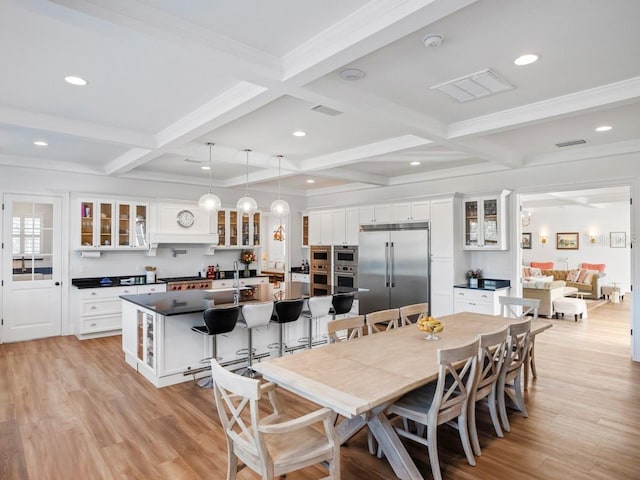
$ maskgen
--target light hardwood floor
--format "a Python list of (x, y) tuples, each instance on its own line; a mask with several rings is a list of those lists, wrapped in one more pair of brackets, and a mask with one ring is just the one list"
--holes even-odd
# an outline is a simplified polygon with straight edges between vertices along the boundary
[[(226, 464), (226, 446), (209, 391), (201, 390), (189, 383), (157, 390), (123, 362), (119, 336), (81, 342), (72, 337), (60, 337), (36, 341), (0, 345), (0, 480), (90, 479), (224, 479)], [(553, 320), (554, 328), (540, 335), (535, 346), (538, 376), (525, 395), (530, 418), (523, 418), (516, 412), (510, 412), (512, 431), (502, 439), (495, 439), (486, 408), (478, 412), (480, 442), (484, 453), (473, 468), (466, 463), (456, 432), (442, 426), (439, 432), (440, 459), (444, 479), (627, 479), (638, 479), (640, 468), (640, 364), (630, 361), (629, 332), (630, 305), (628, 296), (622, 304), (607, 304), (590, 312), (588, 321)], [(395, 478), (387, 462), (367, 454), (365, 432), (361, 432), (342, 448), (342, 478), (372, 480)], [(407, 444), (426, 480), (431, 478), (426, 449)], [(288, 480), (317, 479), (324, 472), (318, 467), (287, 475)], [(313, 406), (289, 396), (295, 412), (305, 412)], [(247, 468), (238, 475), (241, 480), (260, 478)]]

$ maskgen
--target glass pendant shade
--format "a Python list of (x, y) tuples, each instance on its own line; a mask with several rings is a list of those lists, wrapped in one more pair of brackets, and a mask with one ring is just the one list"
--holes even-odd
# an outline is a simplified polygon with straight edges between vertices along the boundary
[(205, 210), (209, 212), (213, 212), (219, 210), (221, 206), (221, 202), (220, 198), (211, 192), (209, 192), (201, 196), (198, 203), (200, 208)]
[(212, 193), (213, 188), (211, 176), (212, 167), (212, 157), (211, 153), (214, 143), (208, 143), (209, 149), (208, 178), (209, 176), (209, 191), (200, 197), (198, 204), (200, 208), (210, 213), (213, 213), (221, 208), (221, 202), (220, 198), (216, 195)]
[(281, 216), (288, 215), (290, 211), (290, 205), (284, 200), (279, 198), (272, 202), (270, 209), (271, 213)]
[(243, 214), (250, 216), (256, 212), (258, 208), (256, 200), (248, 196), (244, 196), (238, 200), (236, 207), (238, 211), (239, 211)]

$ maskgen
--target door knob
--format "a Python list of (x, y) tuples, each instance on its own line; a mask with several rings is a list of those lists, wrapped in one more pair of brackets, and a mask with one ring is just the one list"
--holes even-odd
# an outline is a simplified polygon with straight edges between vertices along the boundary
[(61, 283), (57, 281), (53, 284), (56, 286), (60, 286)]

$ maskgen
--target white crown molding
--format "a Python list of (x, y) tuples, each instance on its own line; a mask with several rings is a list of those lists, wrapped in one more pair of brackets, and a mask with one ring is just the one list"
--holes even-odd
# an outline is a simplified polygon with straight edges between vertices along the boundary
[(585, 146), (560, 152), (533, 155), (527, 158), (526, 163), (527, 167), (576, 161), (620, 155), (640, 152), (640, 140), (635, 140), (592, 146)]
[(569, 94), (474, 118), (450, 124), (448, 128), (448, 139), (454, 139), (471, 135), (495, 133), (551, 118), (634, 99), (640, 98), (640, 76), (625, 80)]
[(149, 148), (155, 148), (156, 142), (153, 135), (84, 121), (79, 121), (43, 113), (38, 113), (6, 106), (0, 106), (0, 124), (8, 125), (42, 131), (73, 136), (89, 140), (116, 145)]

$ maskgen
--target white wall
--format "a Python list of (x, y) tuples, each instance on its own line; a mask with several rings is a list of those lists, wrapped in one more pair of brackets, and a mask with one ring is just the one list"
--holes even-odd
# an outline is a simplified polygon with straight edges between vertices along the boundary
[[(625, 248), (610, 248), (609, 232), (625, 232), (629, 240), (630, 208), (629, 203), (616, 203), (597, 207), (592, 207), (575, 205), (560, 207), (544, 207), (528, 208), (532, 212), (530, 225), (523, 228), (523, 232), (530, 232), (532, 236), (532, 249), (522, 249), (523, 261), (526, 265), (531, 261), (553, 261), (555, 269), (565, 269), (567, 264), (570, 269), (578, 268), (581, 262), (606, 264), (606, 276), (603, 280), (604, 284), (615, 282), (619, 284), (623, 292), (630, 291), (631, 278), (630, 273), (631, 254), (630, 241)], [(579, 250), (557, 250), (556, 245), (556, 236), (557, 232), (576, 232), (580, 233)], [(596, 243), (590, 244), (589, 232), (596, 233)], [(541, 236), (544, 232), (548, 239), (546, 244), (541, 244)]]

